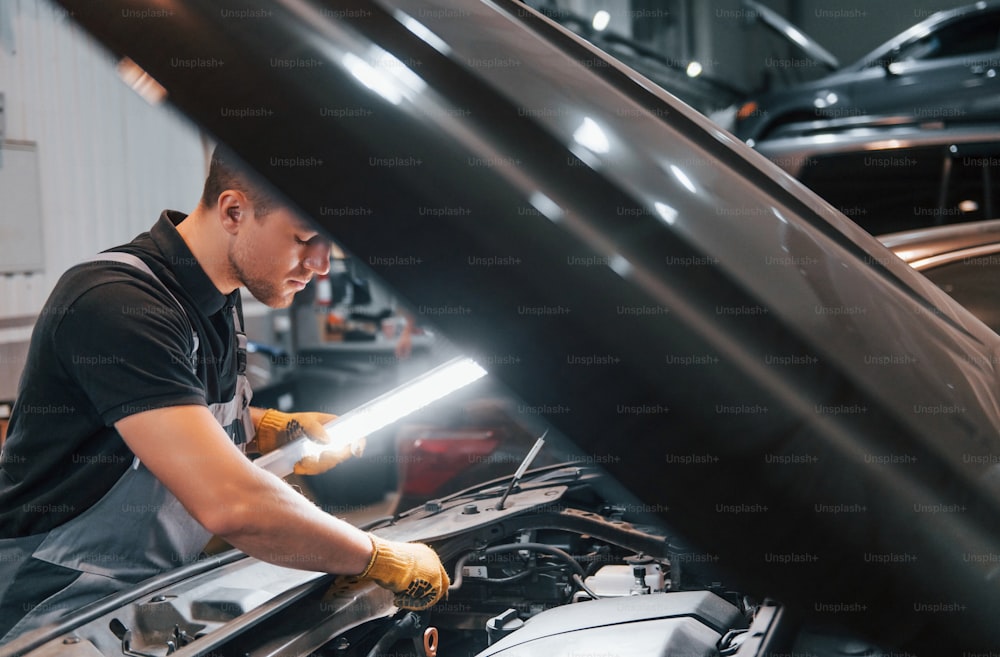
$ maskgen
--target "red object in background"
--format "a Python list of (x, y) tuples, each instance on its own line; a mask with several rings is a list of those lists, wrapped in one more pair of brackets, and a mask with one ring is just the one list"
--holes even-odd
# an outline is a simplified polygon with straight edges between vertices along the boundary
[(6, 436), (8, 424), (13, 405), (13, 401), (9, 402), (0, 402), (0, 447), (3, 446)]
[(314, 304), (319, 308), (325, 309), (330, 307), (332, 302), (332, 286), (328, 274), (320, 274), (316, 276), (316, 292)]
[[(535, 443), (537, 436), (534, 430), (519, 422), (516, 410), (508, 400), (500, 399), (481, 391), (472, 393), (472, 397), (456, 399), (451, 405), (424, 416), (421, 421), (401, 424), (396, 434), (397, 497), (394, 512), (409, 510), (431, 499), (440, 498), (484, 482), (513, 474)], [(567, 461), (568, 455), (555, 447), (554, 441), (541, 452), (533, 465), (537, 467)]]
[(400, 499), (429, 499), (451, 491), (438, 492), (444, 485), (462, 481), (462, 473), (474, 467), (491, 461), (500, 439), (494, 430), (474, 429), (445, 429), (421, 427), (407, 427), (398, 436), (399, 480)]

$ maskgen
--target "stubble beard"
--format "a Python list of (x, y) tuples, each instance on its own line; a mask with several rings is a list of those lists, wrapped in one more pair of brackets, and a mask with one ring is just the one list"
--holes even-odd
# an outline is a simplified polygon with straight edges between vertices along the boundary
[(254, 273), (248, 268), (241, 265), (241, 261), (249, 263), (251, 259), (245, 251), (234, 246), (230, 248), (227, 254), (230, 268), (235, 276), (258, 301), (271, 308), (285, 308), (290, 306), (294, 295), (283, 293), (280, 285), (264, 277)]

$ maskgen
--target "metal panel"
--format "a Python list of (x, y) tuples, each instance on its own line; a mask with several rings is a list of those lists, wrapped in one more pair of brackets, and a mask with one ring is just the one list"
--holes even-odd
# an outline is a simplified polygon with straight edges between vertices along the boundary
[[(202, 143), (197, 131), (176, 115), (150, 106), (123, 83), (115, 73), (114, 61), (74, 24), (66, 11), (42, 0), (20, 0), (0, 3), (0, 86), (5, 95), (6, 139), (36, 141), (41, 192), (43, 271), (0, 277), (0, 318), (36, 315), (61, 272), (83, 257), (127, 240), (151, 226), (160, 211), (166, 207), (189, 211), (198, 200), (205, 169)], [(0, 198), (0, 221), (10, 221), (11, 199)]]
[(43, 269), (44, 258), (41, 238), (42, 224), (36, 144), (25, 142), (0, 141), (0, 198), (4, 199), (5, 213), (0, 218), (0, 273), (34, 272)]

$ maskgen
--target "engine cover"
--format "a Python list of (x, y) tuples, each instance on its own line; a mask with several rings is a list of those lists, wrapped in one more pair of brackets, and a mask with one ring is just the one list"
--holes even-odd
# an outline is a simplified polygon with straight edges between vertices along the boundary
[(481, 652), (478, 657), (504, 656), (535, 657), (568, 657), (581, 654), (596, 655), (644, 656), (649, 655), (718, 655), (717, 642), (730, 629), (746, 627), (745, 621), (737, 608), (713, 593), (702, 591), (686, 591), (585, 601), (548, 610), (533, 617), (521, 628)]

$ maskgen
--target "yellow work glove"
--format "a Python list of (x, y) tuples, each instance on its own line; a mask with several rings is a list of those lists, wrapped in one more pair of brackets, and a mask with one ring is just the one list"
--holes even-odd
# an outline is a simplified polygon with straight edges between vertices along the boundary
[(369, 579), (395, 593), (394, 602), (397, 607), (412, 610), (423, 610), (433, 605), (446, 596), (450, 581), (448, 574), (434, 550), (424, 544), (389, 541), (369, 533), (373, 546), (373, 554), (368, 566), (362, 574), (351, 579)]
[[(258, 425), (255, 440), (258, 451), (262, 454), (266, 454), (298, 438), (307, 437), (319, 443), (326, 443), (329, 439), (324, 425), (336, 419), (337, 415), (315, 412), (285, 413), (270, 408), (262, 417)], [(365, 442), (363, 438), (349, 445), (323, 451), (317, 454), (305, 456), (294, 465), (294, 474), (314, 475), (324, 472), (353, 456), (359, 456), (363, 453)]]

